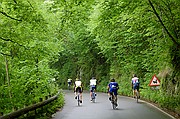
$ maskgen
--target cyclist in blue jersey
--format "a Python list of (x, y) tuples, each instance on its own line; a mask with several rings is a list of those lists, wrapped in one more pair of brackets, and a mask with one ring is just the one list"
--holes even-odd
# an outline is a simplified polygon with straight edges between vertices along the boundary
[(111, 95), (114, 94), (115, 98), (116, 103), (117, 101), (117, 97), (118, 93), (117, 92), (119, 88), (119, 86), (117, 82), (116, 83), (114, 78), (113, 77), (108, 85), (108, 92), (110, 102), (111, 100)]

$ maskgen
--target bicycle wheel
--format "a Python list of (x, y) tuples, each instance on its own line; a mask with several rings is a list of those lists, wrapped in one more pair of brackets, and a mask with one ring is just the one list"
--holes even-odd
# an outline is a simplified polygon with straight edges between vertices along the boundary
[(77, 103), (79, 107), (80, 105), (80, 98), (78, 93), (77, 98)]
[(112, 102), (112, 106), (115, 111), (116, 107), (115, 102)]

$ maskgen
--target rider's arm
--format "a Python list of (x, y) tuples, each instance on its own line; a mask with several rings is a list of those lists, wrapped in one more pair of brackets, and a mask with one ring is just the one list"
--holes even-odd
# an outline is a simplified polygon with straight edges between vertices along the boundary
[(133, 90), (133, 81), (131, 81), (131, 86)]
[(76, 86), (74, 82), (74, 93), (75, 91)]
[(119, 86), (117, 82), (117, 89), (119, 89)]
[(81, 84), (82, 88), (82, 93), (83, 91), (83, 83)]

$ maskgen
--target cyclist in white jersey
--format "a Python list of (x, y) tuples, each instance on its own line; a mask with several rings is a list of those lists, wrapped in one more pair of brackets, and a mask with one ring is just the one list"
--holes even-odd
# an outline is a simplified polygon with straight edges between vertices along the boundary
[(135, 92), (138, 91), (139, 93), (139, 83), (140, 85), (139, 78), (135, 75), (137, 74), (134, 74), (131, 82), (133, 91), (133, 97), (135, 97)]
[[(96, 83), (97, 79), (96, 81), (95, 77), (92, 77), (91, 81), (90, 79), (90, 99), (92, 102), (91, 96), (92, 98), (92, 92), (94, 91), (95, 93), (96, 87)], [(96, 92), (95, 95), (96, 97)]]
[(74, 84), (74, 87), (75, 99), (77, 99), (77, 94), (79, 91), (80, 95), (80, 103), (82, 103), (82, 96), (83, 88), (82, 83), (77, 77), (76, 80)]

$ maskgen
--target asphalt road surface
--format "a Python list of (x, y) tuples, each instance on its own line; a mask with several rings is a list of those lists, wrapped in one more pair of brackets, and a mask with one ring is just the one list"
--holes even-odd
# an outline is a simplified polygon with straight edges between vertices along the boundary
[(173, 119), (173, 117), (169, 115), (164, 113), (160, 110), (149, 104), (145, 102), (140, 100), (138, 104), (133, 98), (131, 98), (122, 96), (118, 96), (118, 109), (114, 110), (113, 110), (110, 102), (108, 99), (108, 95), (105, 93), (97, 93), (97, 95), (96, 102), (94, 103), (90, 102), (90, 96), (88, 92), (84, 92), (83, 95), (83, 102), (81, 106), (77, 106), (77, 102), (74, 98), (74, 94), (71, 89), (70, 91), (64, 91), (65, 93), (65, 104), (62, 110), (58, 112), (53, 115), (52, 119)]

